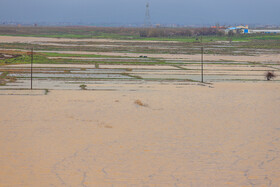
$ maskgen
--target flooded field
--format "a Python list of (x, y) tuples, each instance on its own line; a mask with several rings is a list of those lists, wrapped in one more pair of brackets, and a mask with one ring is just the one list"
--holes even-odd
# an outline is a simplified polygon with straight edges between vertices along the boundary
[[(33, 76), (34, 88), (47, 89), (79, 89), (79, 86), (85, 84), (85, 85), (100, 82), (113, 81), (122, 83), (122, 81), (128, 80), (132, 83), (157, 81), (162, 82), (197, 82), (201, 81), (201, 68), (200, 64), (193, 63), (195, 64), (172, 65), (166, 66), (156, 65), (152, 66), (130, 65), (101, 65), (97, 68), (93, 65), (66, 65), (68, 64), (49, 65), (35, 64), (33, 67)], [(220, 82), (255, 82), (266, 81), (265, 74), (268, 71), (272, 71), (279, 75), (280, 73), (278, 67), (267, 65), (248, 65), (244, 64), (240, 65), (212, 64), (205, 64), (203, 74), (204, 81), (209, 83)], [(14, 81), (1, 86), (0, 89), (13, 89), (24, 88), (28, 89), (30, 85), (31, 74), (30, 65), (9, 65), (7, 66), (0, 66), (0, 72), (5, 72), (6, 76), (12, 77)], [(276, 77), (273, 81), (278, 82), (280, 77)], [(67, 84), (71, 81), (71, 85)]]

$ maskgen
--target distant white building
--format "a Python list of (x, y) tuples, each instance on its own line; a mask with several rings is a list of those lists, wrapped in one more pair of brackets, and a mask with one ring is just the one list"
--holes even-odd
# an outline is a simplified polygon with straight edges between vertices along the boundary
[(280, 30), (268, 29), (250, 29), (249, 30), (248, 25), (244, 26), (240, 26), (230, 27), (225, 30), (226, 34), (228, 34), (230, 32), (244, 34), (256, 33), (271, 34), (280, 34)]
[(280, 30), (259, 30), (255, 29), (257, 30), (250, 30), (249, 34), (250, 33), (257, 33), (272, 34), (278, 34), (279, 33), (280, 35)]

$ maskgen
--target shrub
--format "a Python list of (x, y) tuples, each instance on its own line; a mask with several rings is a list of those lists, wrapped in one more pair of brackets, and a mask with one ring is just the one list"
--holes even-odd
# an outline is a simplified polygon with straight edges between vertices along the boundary
[(273, 73), (275, 72), (272, 72), (268, 71), (265, 75), (265, 76), (268, 81), (276, 77), (277, 76)]
[(81, 85), (80, 84), (80, 88), (83, 90), (86, 90), (87, 85), (83, 85), (85, 84)]

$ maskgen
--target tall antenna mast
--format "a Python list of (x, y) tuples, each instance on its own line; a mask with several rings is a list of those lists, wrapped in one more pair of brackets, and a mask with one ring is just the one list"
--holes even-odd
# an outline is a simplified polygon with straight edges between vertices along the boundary
[(150, 7), (149, 2), (147, 2), (146, 7), (145, 19), (144, 24), (145, 27), (151, 27), (151, 22), (150, 11)]

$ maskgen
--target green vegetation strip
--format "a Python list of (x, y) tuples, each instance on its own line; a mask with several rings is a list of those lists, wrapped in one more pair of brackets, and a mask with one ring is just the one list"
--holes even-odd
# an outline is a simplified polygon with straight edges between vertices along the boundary
[[(113, 33), (97, 32), (85, 32), (81, 34), (80, 35), (78, 30), (77, 34), (63, 33), (64, 32), (59, 33), (55, 32), (56, 33), (40, 34), (19, 34), (15, 33), (11, 34), (0, 34), (0, 36), (12, 36), (33, 37), (37, 37), (60, 38), (73, 38), (78, 39), (95, 38), (100, 39), (98, 38), (109, 39), (119, 39), (147, 41), (166, 41), (189, 42), (201, 42), (201, 37), (193, 36), (186, 36), (178, 37), (180, 36), (172, 37), (140, 37), (138, 33), (138, 35), (133, 35), (117, 34)], [(202, 37), (202, 41), (208, 43), (208, 42), (223, 41), (235, 41), (240, 42), (244, 41), (261, 40), (280, 40), (280, 35), (278, 34), (248, 34), (244, 35), (224, 36), (213, 35), (215, 36), (208, 36), (206, 35)]]
[(0, 86), (4, 86), (7, 84), (5, 83), (15, 82), (16, 80), (16, 78), (14, 77), (8, 76), (9, 72), (2, 72), (0, 76)]
[(134, 57), (130, 57), (114, 56), (98, 55), (90, 54), (74, 54), (58, 53), (53, 53), (45, 52), (41, 52), (39, 53), (48, 57), (81, 57), (96, 58), (132, 58)]

